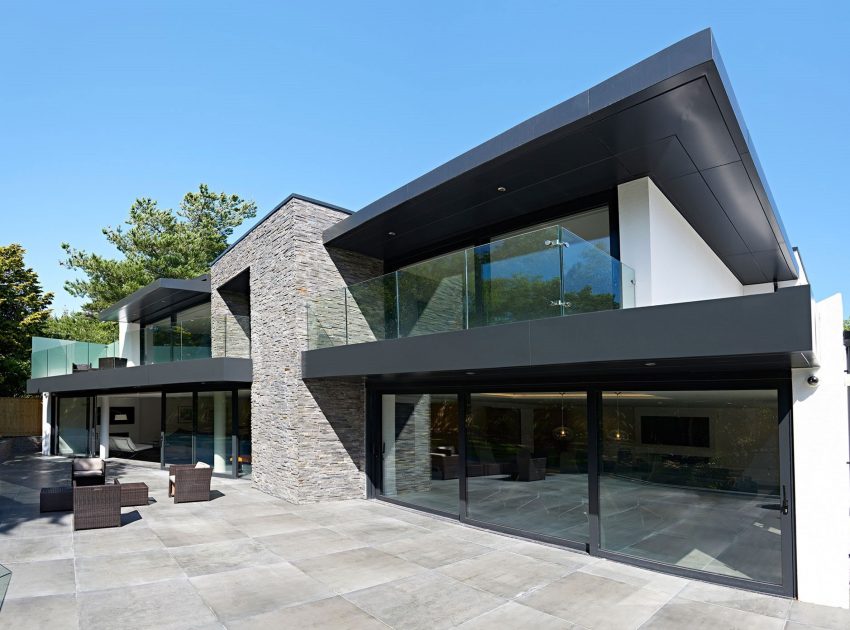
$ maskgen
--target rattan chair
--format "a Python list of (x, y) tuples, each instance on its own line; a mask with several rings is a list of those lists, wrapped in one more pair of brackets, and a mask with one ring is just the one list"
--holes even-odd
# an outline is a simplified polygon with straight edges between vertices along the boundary
[(121, 486), (115, 485), (79, 486), (74, 482), (73, 494), (74, 530), (116, 527), (121, 527)]
[(97, 458), (74, 457), (71, 462), (71, 483), (80, 486), (104, 485), (106, 481), (106, 463), (103, 459)]
[(171, 465), (169, 469), (169, 497), (174, 497), (174, 503), (201, 501), (209, 501), (212, 472), (212, 468), (208, 467), (198, 468), (192, 465)]

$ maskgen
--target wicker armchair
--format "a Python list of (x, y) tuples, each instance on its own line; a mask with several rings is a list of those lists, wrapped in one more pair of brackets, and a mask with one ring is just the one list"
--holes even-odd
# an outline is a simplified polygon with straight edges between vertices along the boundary
[(74, 530), (114, 527), (121, 527), (121, 487), (117, 485), (87, 486), (78, 486), (75, 482), (73, 490)]
[(97, 458), (90, 458), (74, 457), (71, 462), (71, 483), (80, 486), (105, 485), (106, 477), (106, 463), (103, 459)]
[(169, 469), (169, 497), (173, 497), (175, 503), (199, 501), (209, 501), (212, 474), (213, 470), (209, 467), (203, 467), (199, 468), (191, 465), (171, 465)]

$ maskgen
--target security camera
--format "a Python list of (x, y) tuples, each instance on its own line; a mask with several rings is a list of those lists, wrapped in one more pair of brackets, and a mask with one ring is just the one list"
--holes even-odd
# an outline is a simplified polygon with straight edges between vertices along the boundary
[(819, 381), (818, 377), (814, 375), (810, 375), (807, 379), (808, 386), (815, 387), (818, 385)]

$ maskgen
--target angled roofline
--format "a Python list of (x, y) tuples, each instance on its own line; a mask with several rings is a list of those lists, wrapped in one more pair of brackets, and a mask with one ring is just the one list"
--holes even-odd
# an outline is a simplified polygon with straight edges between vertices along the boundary
[(364, 207), (353, 215), (326, 229), (323, 234), (324, 245), (344, 247), (341, 242), (398, 207), (442, 186), (451, 181), (550, 134), (572, 128), (578, 129), (704, 75), (714, 89), (714, 95), (731, 137), (745, 163), (751, 160), (750, 176), (766, 219), (771, 226), (786, 263), (791, 270), (796, 268), (788, 237), (766, 180), (722, 61), (711, 29), (707, 28), (681, 40), (567, 100), (511, 128), (422, 175)]
[(165, 294), (185, 294), (190, 295), (195, 294), (198, 298), (211, 294), (209, 278), (209, 274), (204, 274), (192, 279), (182, 279), (160, 278), (143, 287), (99, 312), (98, 316), (101, 321), (125, 321), (121, 319), (123, 312), (147, 298), (158, 292)]
[(353, 211), (344, 208), (327, 202), (296, 193), (292, 193), (279, 203), (223, 251), (212, 261), (211, 266), (217, 262), (252, 232), (276, 212), (288, 203), (295, 199), (321, 206), (350, 215), (354, 214)]

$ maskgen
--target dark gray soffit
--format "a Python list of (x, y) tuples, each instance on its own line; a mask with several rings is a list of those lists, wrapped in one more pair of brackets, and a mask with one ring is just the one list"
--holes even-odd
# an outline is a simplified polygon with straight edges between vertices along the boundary
[(492, 370), (599, 364), (629, 361), (667, 361), (713, 357), (784, 357), (787, 365), (806, 367), (814, 361), (811, 328), (811, 296), (808, 285), (758, 295), (574, 315), (452, 332), (307, 351), (302, 353), (303, 378), (311, 378), (416, 374), (424, 375), (442, 372)]
[[(518, 125), (394, 191), (324, 231), (324, 244), (388, 260), (436, 249), (473, 234), (483, 226), (514, 220), (520, 215), (597, 192), (646, 175), (653, 180), (743, 284), (795, 279), (798, 273), (790, 245), (718, 53), (711, 31), (707, 29), (683, 40), (582, 93)], [(496, 192), (503, 185), (508, 192)]]
[(160, 386), (222, 382), (244, 383), (248, 384), (252, 382), (252, 359), (224, 358), (203, 359), (121, 368), (94, 370), (66, 375), (27, 380), (27, 392), (31, 394), (46, 392), (56, 393), (76, 391), (88, 391), (142, 389)]
[(208, 274), (192, 279), (172, 279), (164, 278), (158, 279), (100, 312), (100, 319), (104, 321), (135, 322), (148, 323), (166, 317), (172, 313), (209, 300), (211, 291)]

